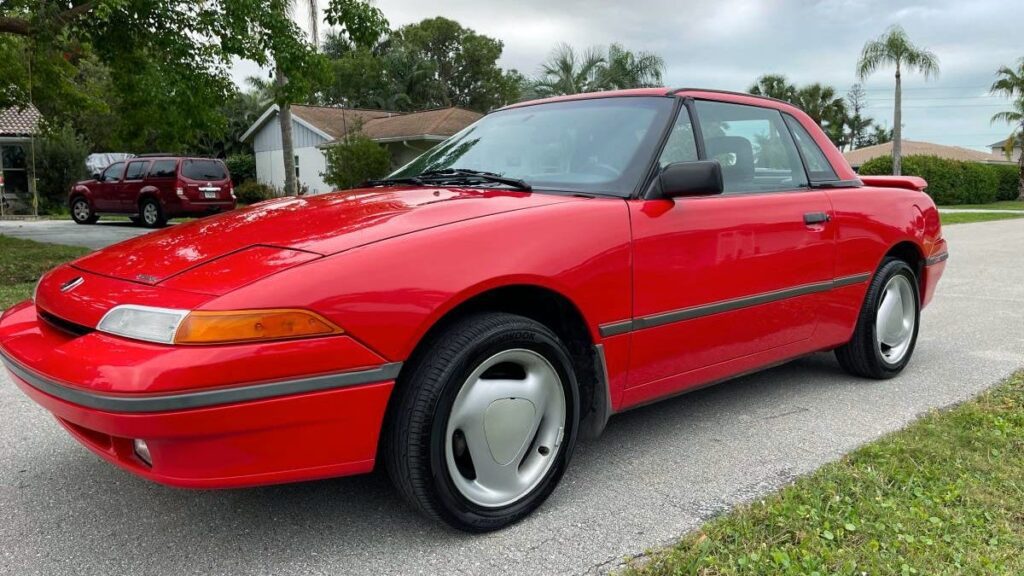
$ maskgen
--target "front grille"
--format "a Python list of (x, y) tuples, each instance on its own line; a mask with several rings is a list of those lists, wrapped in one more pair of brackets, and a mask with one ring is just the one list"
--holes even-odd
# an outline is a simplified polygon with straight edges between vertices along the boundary
[(56, 328), (63, 331), (77, 336), (81, 336), (93, 332), (93, 328), (65, 320), (53, 314), (41, 309), (37, 309), (39, 318)]

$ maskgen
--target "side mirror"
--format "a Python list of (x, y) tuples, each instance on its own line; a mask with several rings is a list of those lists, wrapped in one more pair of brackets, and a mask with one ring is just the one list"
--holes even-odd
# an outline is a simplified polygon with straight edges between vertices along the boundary
[(721, 164), (716, 160), (705, 160), (673, 163), (665, 167), (658, 176), (661, 189), (661, 197), (666, 198), (714, 195), (721, 194), (724, 188)]
[(98, 172), (94, 172), (91, 174), (91, 178), (95, 180), (99, 180), (102, 174), (101, 173), (101, 172), (96, 171)]

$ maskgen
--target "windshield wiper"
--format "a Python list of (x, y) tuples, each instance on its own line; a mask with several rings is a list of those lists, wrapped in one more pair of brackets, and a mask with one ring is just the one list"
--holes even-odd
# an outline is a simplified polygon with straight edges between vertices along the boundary
[(520, 179), (505, 177), (494, 172), (480, 171), (470, 169), (452, 168), (447, 169), (427, 171), (420, 174), (417, 178), (424, 179), (455, 180), (478, 179), (489, 182), (503, 184), (524, 191), (532, 191), (532, 187), (526, 182)]
[(518, 179), (505, 177), (495, 173), (468, 169), (450, 168), (448, 169), (426, 171), (414, 177), (395, 178), (374, 180), (368, 180), (365, 184), (369, 186), (381, 186), (411, 184), (415, 185), (436, 184), (440, 185), (466, 183), (476, 183), (480, 181), (501, 184), (523, 191), (532, 191), (532, 187), (525, 181)]

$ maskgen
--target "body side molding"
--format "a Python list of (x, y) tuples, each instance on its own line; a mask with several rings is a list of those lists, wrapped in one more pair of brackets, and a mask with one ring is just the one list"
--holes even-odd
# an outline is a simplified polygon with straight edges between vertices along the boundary
[(762, 293), (686, 308), (639, 317), (633, 319), (609, 323), (599, 326), (599, 332), (602, 337), (607, 337), (634, 331), (697, 318), (709, 315), (725, 312), (799, 296), (827, 291), (861, 283), (872, 277), (870, 272), (841, 277), (828, 281), (806, 284), (774, 291)]

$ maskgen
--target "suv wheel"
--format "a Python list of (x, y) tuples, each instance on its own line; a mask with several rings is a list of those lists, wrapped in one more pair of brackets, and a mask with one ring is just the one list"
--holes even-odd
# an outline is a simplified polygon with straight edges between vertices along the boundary
[(144, 226), (150, 228), (158, 228), (163, 227), (166, 223), (166, 219), (158, 202), (151, 198), (145, 198), (140, 204), (139, 218)]
[(566, 469), (575, 444), (578, 426), (579, 396), (573, 368), (564, 344), (546, 326), (525, 317), (502, 313), (485, 313), (462, 319), (437, 336), (399, 382), (396, 401), (385, 432), (384, 460), (389, 474), (403, 496), (423, 513), (464, 531), (481, 532), (498, 529), (522, 519), (542, 504), (555, 488)]
[(83, 197), (76, 197), (71, 204), (71, 211), (72, 219), (78, 224), (93, 224), (98, 220), (99, 216), (95, 212), (88, 201)]

